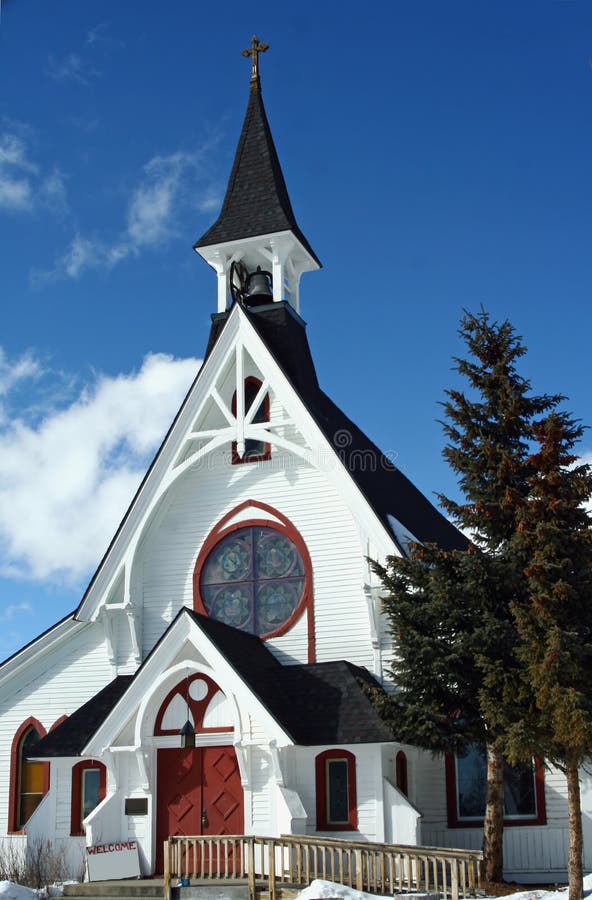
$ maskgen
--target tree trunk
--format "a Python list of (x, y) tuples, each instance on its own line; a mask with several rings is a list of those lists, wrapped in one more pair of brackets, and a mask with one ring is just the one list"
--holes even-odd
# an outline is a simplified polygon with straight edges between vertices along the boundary
[(503, 878), (503, 831), (504, 809), (504, 760), (502, 754), (495, 747), (487, 745), (487, 789), (483, 836), (483, 869), (482, 874), (485, 881), (492, 882), (501, 882)]
[(569, 828), (569, 849), (568, 864), (569, 900), (582, 900), (583, 894), (583, 842), (578, 759), (571, 755), (566, 761), (566, 767), (568, 798)]

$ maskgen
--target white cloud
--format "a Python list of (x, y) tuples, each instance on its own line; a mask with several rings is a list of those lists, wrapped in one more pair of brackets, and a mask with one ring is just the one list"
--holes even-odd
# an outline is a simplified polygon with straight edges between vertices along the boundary
[(175, 207), (183, 180), (188, 171), (195, 167), (197, 159), (189, 154), (176, 153), (166, 157), (156, 156), (144, 166), (144, 178), (133, 193), (128, 212), (127, 234), (132, 245), (136, 247), (154, 244), (166, 239), (170, 235)]
[(22, 602), (20, 603), (10, 604), (2, 609), (0, 612), (0, 623), (4, 623), (11, 620), (20, 613), (31, 613), (33, 610), (32, 606), (27, 602)]
[(33, 194), (31, 177), (38, 170), (28, 158), (25, 143), (19, 135), (12, 133), (1, 133), (0, 138), (0, 208), (19, 211), (29, 211), (33, 206)]
[(204, 154), (210, 149), (206, 143), (202, 148), (192, 153), (178, 151), (166, 156), (156, 155), (143, 166), (141, 178), (132, 192), (126, 212), (126, 224), (120, 233), (111, 241), (75, 235), (66, 251), (58, 257), (52, 270), (32, 272), (32, 280), (38, 287), (49, 281), (78, 278), (87, 270), (98, 267), (110, 269), (130, 256), (134, 256), (146, 248), (163, 244), (177, 233), (179, 219), (183, 212), (196, 206), (201, 211), (210, 211), (219, 205), (220, 197), (211, 185), (199, 185), (203, 179), (202, 164)]
[(56, 168), (48, 175), (43, 180), (40, 186), (40, 197), (45, 206), (58, 215), (64, 215), (68, 210), (68, 204), (66, 194), (65, 180), (63, 174)]
[[(198, 359), (178, 359), (162, 354), (148, 354), (138, 372), (116, 376), (99, 375), (76, 398), (60, 408), (51, 408), (43, 417), (32, 422), (25, 414), (0, 424), (0, 541), (2, 545), (1, 575), (56, 582), (73, 581), (89, 574), (99, 561), (144, 474), (149, 459), (159, 444), (199, 365)], [(4, 385), (15, 384), (27, 369), (35, 372), (35, 360), (26, 356), (15, 363), (13, 375), (4, 358)]]
[(76, 53), (72, 52), (61, 59), (56, 59), (52, 56), (48, 57), (47, 72), (51, 79), (57, 82), (62, 82), (73, 81), (83, 85), (88, 85), (91, 80), (97, 77), (101, 74), (88, 60)]
[[(50, 208), (54, 212), (62, 216), (68, 209), (64, 178), (61, 172), (57, 169), (48, 174), (41, 172), (38, 166), (30, 160), (26, 141), (16, 130), (6, 131), (0, 132), (0, 209), (19, 212), (31, 212), (40, 205)], [(14, 123), (15, 127), (25, 132), (26, 128), (20, 123)]]

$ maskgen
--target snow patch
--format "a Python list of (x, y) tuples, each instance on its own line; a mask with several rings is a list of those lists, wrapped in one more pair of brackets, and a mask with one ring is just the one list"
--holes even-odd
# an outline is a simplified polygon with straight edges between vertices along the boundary
[[(392, 896), (386, 897), (379, 897), (375, 895), (358, 891), (345, 885), (319, 879), (316, 879), (306, 888), (298, 894), (296, 900), (329, 900), (329, 898), (339, 898), (339, 900), (393, 900)], [(567, 886), (554, 891), (532, 890), (513, 893), (508, 895), (513, 900), (566, 900), (567, 892)], [(592, 874), (584, 877), (584, 898), (592, 895)], [(410, 895), (418, 898), (421, 894), (412, 894)], [(490, 900), (490, 898), (484, 897), (479, 900)], [(494, 900), (507, 900), (503, 897)], [(404, 893), (401, 898), (405, 897)]]

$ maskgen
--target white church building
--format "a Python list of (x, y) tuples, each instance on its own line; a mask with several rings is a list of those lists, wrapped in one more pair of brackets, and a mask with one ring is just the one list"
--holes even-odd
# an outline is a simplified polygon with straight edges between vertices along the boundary
[[(48, 837), (75, 860), (86, 844), (137, 840), (143, 874), (162, 872), (162, 841), (171, 834), (294, 834), (481, 849), (484, 763), (477, 753), (462, 759), (438, 757), (396, 741), (369, 702), (363, 683), (388, 684), (394, 643), (381, 612), (380, 587), (366, 560), (404, 554), (408, 539), (452, 548), (465, 546), (461, 535), (320, 388), (300, 312), (300, 277), (321, 264), (296, 222), (264, 108), (255, 49), (247, 109), (220, 217), (194, 246), (212, 269), (212, 325), (204, 362), (76, 610), (0, 664), (0, 840), (17, 844)], [(565, 877), (568, 829), (565, 779), (557, 770), (535, 767), (507, 780), (505, 861), (508, 878), (552, 881)], [(582, 772), (586, 866), (592, 867), (592, 789), (590, 776)]]

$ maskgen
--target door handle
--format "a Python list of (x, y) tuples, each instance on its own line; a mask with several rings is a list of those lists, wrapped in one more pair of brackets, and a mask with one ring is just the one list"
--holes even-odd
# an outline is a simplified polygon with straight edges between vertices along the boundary
[(209, 824), (208, 814), (206, 808), (202, 809), (201, 818), (201, 822), (202, 828), (208, 828)]

